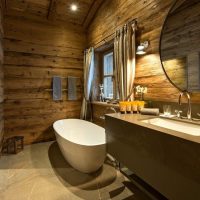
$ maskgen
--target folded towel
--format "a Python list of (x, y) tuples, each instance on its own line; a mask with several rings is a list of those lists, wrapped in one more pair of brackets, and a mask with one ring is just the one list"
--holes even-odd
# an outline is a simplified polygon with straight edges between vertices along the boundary
[(68, 76), (68, 100), (72, 100), (70, 101), (74, 100), (77, 100), (77, 80), (78, 78), (76, 77)]
[(159, 109), (157, 108), (142, 108), (140, 112), (141, 112), (142, 115), (159, 115)]
[(53, 79), (53, 99), (54, 101), (58, 101), (62, 100), (62, 81), (61, 77), (57, 76), (54, 76)]

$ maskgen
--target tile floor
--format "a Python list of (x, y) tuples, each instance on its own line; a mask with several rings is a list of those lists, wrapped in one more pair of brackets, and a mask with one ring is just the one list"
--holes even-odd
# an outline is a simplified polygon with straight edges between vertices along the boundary
[(107, 161), (102, 168), (102, 169), (95, 173), (90, 175), (80, 173), (71, 167), (63, 158), (56, 142), (49, 142), (47, 143), (43, 143), (26, 146), (23, 152), (21, 152), (16, 155), (2, 156), (0, 160), (0, 200), (111, 200), (150, 200), (147, 196), (138, 189), (125, 177)]

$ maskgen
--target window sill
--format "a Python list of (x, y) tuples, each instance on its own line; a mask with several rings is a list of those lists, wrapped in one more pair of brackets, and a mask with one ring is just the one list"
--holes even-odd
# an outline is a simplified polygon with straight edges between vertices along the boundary
[(92, 104), (95, 105), (107, 106), (118, 107), (119, 107), (119, 104), (115, 104), (104, 102), (96, 101), (92, 101)]

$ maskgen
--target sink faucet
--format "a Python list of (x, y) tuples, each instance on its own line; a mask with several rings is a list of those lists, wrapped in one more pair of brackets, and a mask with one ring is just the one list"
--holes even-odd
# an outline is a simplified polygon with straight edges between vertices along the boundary
[(188, 108), (187, 115), (187, 119), (191, 120), (192, 118), (191, 102), (191, 98), (190, 94), (186, 91), (182, 92), (181, 92), (179, 96), (179, 101), (178, 102), (180, 106), (181, 104), (181, 100), (183, 95), (186, 95), (188, 100)]

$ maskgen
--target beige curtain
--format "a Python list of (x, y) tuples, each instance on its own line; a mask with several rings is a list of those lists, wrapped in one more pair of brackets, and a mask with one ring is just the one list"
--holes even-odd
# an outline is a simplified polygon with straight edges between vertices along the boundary
[(136, 47), (135, 40), (136, 22), (132, 22), (127, 24), (122, 28), (121, 29), (116, 31), (116, 34), (114, 44), (115, 69), (116, 83), (116, 88), (118, 91), (119, 95), (119, 99), (123, 101), (124, 100), (133, 100), (134, 98), (134, 92), (133, 94), (134, 86), (135, 73), (136, 61)]
[(93, 80), (94, 72), (94, 49), (92, 46), (91, 48), (86, 50), (84, 53), (84, 93), (82, 105), (80, 117), (80, 119), (88, 120), (86, 119), (92, 120), (91, 103), (90, 104), (91, 90)]

